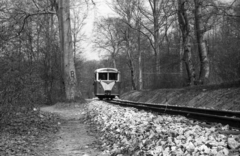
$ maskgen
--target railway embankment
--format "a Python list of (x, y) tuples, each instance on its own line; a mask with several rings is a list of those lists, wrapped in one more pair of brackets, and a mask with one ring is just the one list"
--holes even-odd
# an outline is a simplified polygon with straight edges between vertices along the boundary
[(96, 100), (89, 103), (88, 107), (88, 112), (86, 118), (86, 122), (94, 131), (98, 132), (97, 135), (99, 141), (101, 142), (99, 148), (104, 152), (102, 154), (120, 156), (137, 156), (142, 155), (155, 156), (159, 155), (168, 156), (198, 156), (202, 155), (215, 156), (238, 156), (240, 152), (239, 150), (240, 146), (239, 139), (240, 135), (233, 135), (223, 134), (219, 132), (229, 130), (229, 126), (214, 125), (204, 126), (200, 126), (203, 124), (199, 121), (195, 121), (182, 116), (170, 115), (165, 114), (161, 115), (152, 112), (141, 110), (131, 107), (123, 107)]
[(240, 84), (233, 86), (224, 85), (216, 86), (210, 86), (192, 87), (177, 89), (166, 89), (150, 90), (136, 91), (132, 91), (125, 93), (121, 95), (121, 99), (139, 102), (144, 102), (155, 103), (175, 105), (181, 106), (185, 106), (203, 108), (215, 109), (220, 110), (229, 110), (240, 111)]

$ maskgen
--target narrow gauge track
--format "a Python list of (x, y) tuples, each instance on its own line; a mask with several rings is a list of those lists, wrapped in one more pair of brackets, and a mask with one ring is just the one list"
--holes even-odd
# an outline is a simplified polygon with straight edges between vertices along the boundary
[(228, 124), (229, 126), (234, 127), (240, 129), (240, 112), (230, 111), (217, 110), (189, 107), (185, 107), (170, 105), (159, 104), (145, 103), (135, 102), (131, 101), (117, 100), (113, 100), (109, 101), (106, 101), (113, 104), (117, 104), (122, 106), (133, 107), (141, 109), (154, 111), (156, 112), (169, 114), (176, 115), (182, 115), (191, 118), (208, 122), (215, 122), (224, 124)]

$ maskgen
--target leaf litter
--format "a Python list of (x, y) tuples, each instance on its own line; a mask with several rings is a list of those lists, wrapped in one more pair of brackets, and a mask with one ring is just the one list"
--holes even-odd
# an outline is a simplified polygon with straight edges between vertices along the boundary
[[(229, 126), (216, 126), (206, 127), (198, 125), (196, 121), (193, 121), (181, 116), (158, 115), (153, 113), (138, 110), (134, 108), (125, 108), (111, 105), (101, 101), (92, 101), (87, 106), (87, 110), (84, 112), (78, 112), (86, 117), (85, 122), (93, 128), (88, 132), (95, 136), (98, 135), (97, 143), (88, 146), (93, 148), (94, 146), (103, 150), (102, 155), (114, 155), (119, 156), (140, 155), (156, 156), (161, 155), (165, 156), (170, 155), (215, 155), (219, 156), (226, 155), (239, 155), (240, 141), (240, 135), (225, 135), (218, 132), (219, 127), (223, 130), (228, 130)], [(0, 127), (1, 131), (0, 138), (0, 155), (25, 155), (27, 156), (32, 155), (34, 156), (47, 155), (54, 152), (51, 146), (54, 138), (52, 134), (56, 133), (64, 121), (60, 121), (58, 116), (50, 113), (40, 112), (35, 110), (25, 113), (18, 113), (14, 116), (10, 120)]]
[(92, 101), (88, 106), (87, 121), (85, 122), (93, 127), (94, 125), (99, 134), (99, 140), (102, 142), (100, 147), (106, 154), (116, 156), (158, 156), (201, 156), (205, 155), (212, 156), (223, 156), (228, 155), (232, 156), (239, 155), (240, 149), (240, 135), (230, 135), (222, 134), (217, 130), (228, 130), (230, 126), (219, 126), (219, 124), (206, 127), (200, 125), (204, 124), (185, 118), (187, 117), (180, 116), (160, 115), (153, 113), (144, 111), (140, 111), (135, 108), (129, 108), (112, 105), (102, 101)]
[(52, 139), (51, 135), (55, 133), (59, 130), (58, 122), (59, 120), (58, 116), (50, 113), (41, 112), (35, 108), (33, 110), (22, 112), (15, 113), (6, 121), (0, 123), (0, 155), (9, 156), (13, 155), (16, 156), (21, 155), (31, 156), (29, 155), (36, 156), (41, 156), (45, 155), (45, 152), (49, 152), (51, 150), (50, 145)]

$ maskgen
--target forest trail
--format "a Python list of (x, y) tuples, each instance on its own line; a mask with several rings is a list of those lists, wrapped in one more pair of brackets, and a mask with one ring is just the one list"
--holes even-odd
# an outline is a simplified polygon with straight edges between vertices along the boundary
[(92, 146), (91, 145), (96, 141), (95, 137), (89, 134), (87, 127), (87, 125), (83, 123), (83, 118), (85, 113), (84, 108), (84, 107), (80, 105), (75, 105), (78, 107), (72, 108), (59, 108), (55, 106), (43, 107), (42, 106), (41, 111), (46, 112), (54, 113), (59, 115), (62, 120), (63, 118), (62, 122), (59, 122), (60, 126), (60, 131), (56, 134), (56, 138), (52, 145), (53, 150), (50, 150), (55, 152), (50, 154), (52, 156), (103, 156), (102, 152)]

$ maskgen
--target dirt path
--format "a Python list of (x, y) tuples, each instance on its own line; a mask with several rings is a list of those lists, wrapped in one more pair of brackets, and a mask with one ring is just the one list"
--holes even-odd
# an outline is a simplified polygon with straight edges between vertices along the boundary
[(59, 123), (61, 126), (60, 130), (57, 134), (56, 139), (53, 144), (52, 146), (54, 153), (51, 153), (51, 156), (104, 156), (101, 151), (100, 151), (96, 148), (90, 145), (93, 144), (96, 139), (95, 137), (90, 135), (86, 126), (81, 120), (82, 119), (85, 112), (84, 111), (83, 107), (67, 108), (62, 108), (60, 109), (55, 106), (51, 106), (49, 107), (45, 107), (41, 108), (41, 111), (49, 112), (58, 114), (62, 118), (64, 122), (63, 123)]

